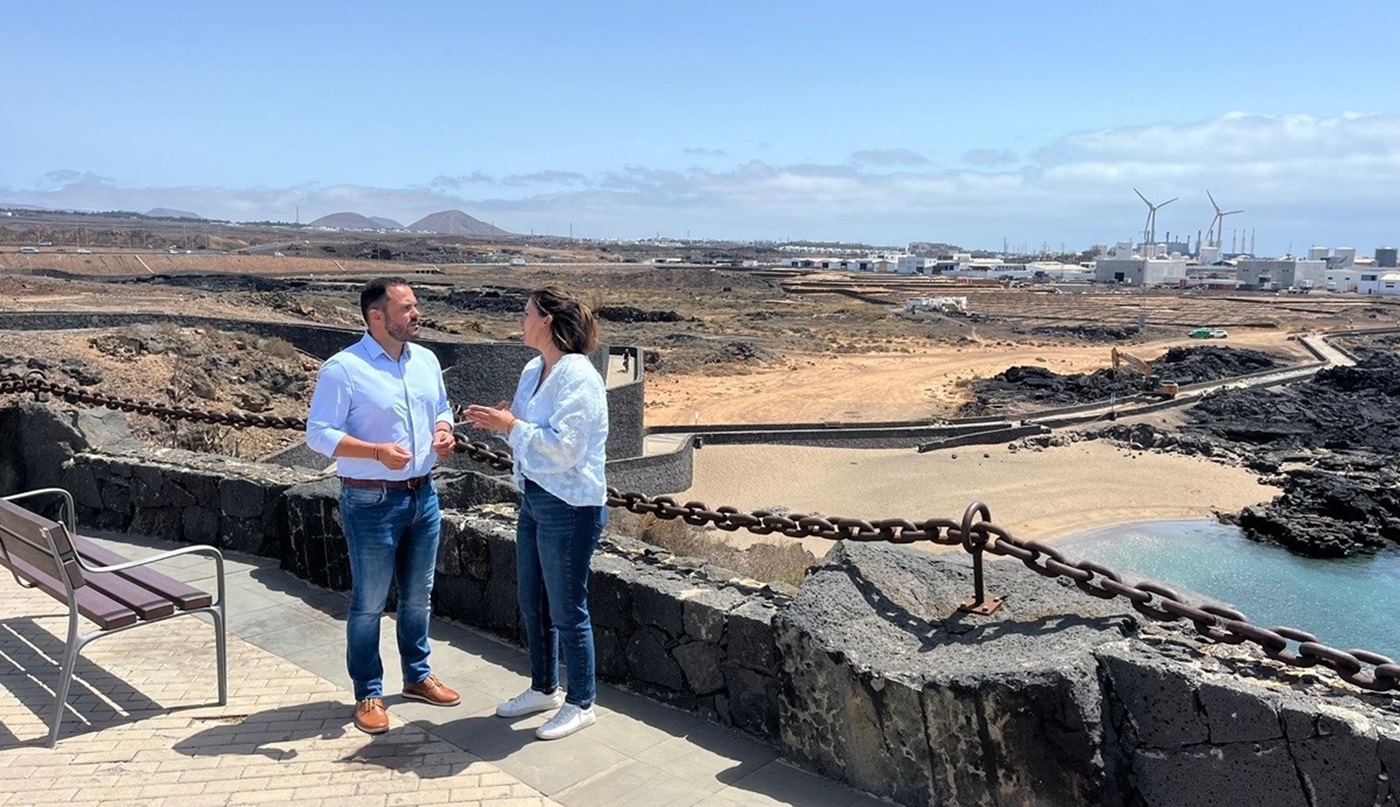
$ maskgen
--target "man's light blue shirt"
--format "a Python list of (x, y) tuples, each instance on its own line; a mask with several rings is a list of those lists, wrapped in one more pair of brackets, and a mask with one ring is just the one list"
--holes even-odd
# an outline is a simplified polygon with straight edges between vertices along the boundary
[[(311, 449), (336, 460), (338, 476), (362, 479), (401, 480), (429, 474), (437, 459), (431, 448), (436, 422), (453, 423), (438, 358), (422, 345), (405, 344), (398, 362), (389, 357), (382, 347), (367, 331), (357, 343), (335, 354), (322, 365), (309, 410), (306, 442)], [(411, 451), (412, 461), (401, 470), (393, 471), (374, 459), (334, 457), (334, 450), (347, 435), (373, 443), (395, 443)]]

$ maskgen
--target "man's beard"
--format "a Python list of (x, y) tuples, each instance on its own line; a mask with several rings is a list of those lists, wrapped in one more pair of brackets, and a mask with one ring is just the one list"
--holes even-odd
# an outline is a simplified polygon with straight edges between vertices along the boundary
[(414, 327), (417, 323), (405, 323), (401, 325), (394, 323), (390, 323), (386, 322), (385, 327), (386, 333), (396, 341), (405, 343), (411, 340), (414, 334)]

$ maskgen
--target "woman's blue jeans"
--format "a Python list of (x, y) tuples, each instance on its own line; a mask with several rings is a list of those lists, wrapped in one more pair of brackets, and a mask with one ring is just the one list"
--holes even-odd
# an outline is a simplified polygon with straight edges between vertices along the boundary
[(341, 485), (340, 512), (348, 547), (352, 576), (351, 602), (347, 620), (347, 666), (357, 701), (383, 697), (383, 670), (379, 646), (381, 618), (386, 605), (391, 582), (397, 584), (396, 629), (404, 685), (418, 683), (430, 674), (428, 633), (432, 590), (440, 533), (440, 513), (434, 483), (413, 490), (378, 487), (366, 488)]
[(531, 688), (539, 692), (552, 693), (559, 687), (558, 663), (561, 646), (567, 669), (567, 702), (585, 709), (593, 704), (596, 694), (594, 642), (588, 603), (588, 587), (591, 557), (607, 519), (607, 508), (600, 506), (572, 506), (526, 479), (522, 494), (517, 532), (517, 566), (518, 596), (531, 662)]

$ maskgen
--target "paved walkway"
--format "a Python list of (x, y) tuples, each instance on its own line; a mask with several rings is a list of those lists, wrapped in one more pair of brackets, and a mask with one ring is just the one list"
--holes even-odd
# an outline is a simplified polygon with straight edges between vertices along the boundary
[[(226, 707), (209, 706), (216, 698), (212, 628), (199, 618), (185, 618), (104, 638), (85, 648), (56, 750), (45, 746), (66, 622), (62, 607), (47, 596), (20, 588), (7, 572), (0, 580), (0, 781), (0, 805), (165, 805), (185, 807), (232, 804), (363, 805), (689, 805), (830, 805), (871, 807), (885, 803), (788, 766), (769, 746), (615, 688), (601, 687), (598, 724), (563, 741), (535, 741), (532, 731), (547, 715), (512, 722), (493, 717), (494, 704), (528, 686), (528, 660), (518, 648), (440, 620), (434, 626), (434, 667), (464, 697), (461, 706), (443, 709), (390, 696), (391, 732), (372, 738), (350, 727), (351, 696), (343, 665), (345, 596), (308, 585), (279, 570), (274, 562), (238, 557), (227, 563), (230, 701)], [(164, 568), (167, 573), (190, 581), (209, 580), (211, 562), (183, 557)], [(388, 688), (397, 689), (392, 619), (385, 619), (383, 642)], [(108, 543), (131, 556), (166, 547), (120, 537)]]

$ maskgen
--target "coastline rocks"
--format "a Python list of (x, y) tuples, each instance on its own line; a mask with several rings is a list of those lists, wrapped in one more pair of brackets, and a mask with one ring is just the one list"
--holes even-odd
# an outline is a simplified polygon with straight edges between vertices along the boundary
[(1400, 542), (1400, 475), (1392, 470), (1390, 460), (1400, 449), (1400, 355), (1375, 352), (1353, 367), (1328, 367), (1307, 382), (1277, 389), (1228, 390), (1208, 397), (1189, 411), (1185, 432), (1244, 458), (1254, 470), (1280, 474), (1285, 493), (1264, 506), (1245, 508), (1236, 521), (1250, 539), (1277, 543), (1299, 554), (1317, 557), (1336, 557), (1376, 550), (1391, 542)]

